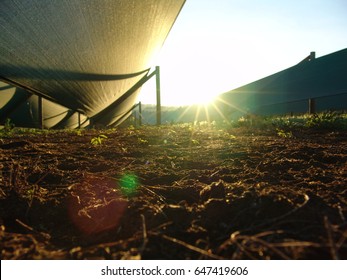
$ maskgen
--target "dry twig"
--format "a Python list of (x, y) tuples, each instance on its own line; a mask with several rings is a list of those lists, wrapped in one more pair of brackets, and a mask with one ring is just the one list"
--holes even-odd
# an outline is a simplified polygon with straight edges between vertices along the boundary
[(142, 213), (141, 216), (142, 221), (143, 237), (143, 242), (140, 248), (139, 247), (139, 251), (141, 252), (141, 255), (144, 251), (148, 242), (147, 230), (146, 227), (145, 217)]
[(223, 258), (219, 256), (202, 249), (175, 238), (173, 238), (164, 234), (159, 236), (166, 240), (167, 240), (176, 244), (178, 244), (192, 251), (194, 251), (212, 259), (223, 260)]
[(336, 244), (333, 239), (333, 235), (332, 228), (327, 216), (324, 216), (324, 225), (327, 232), (329, 245), (331, 255), (334, 260), (338, 260), (339, 258), (337, 250)]
[(304, 198), (304, 202), (297, 207), (280, 216), (270, 219), (269, 219), (262, 223), (256, 225), (248, 229), (249, 230), (247, 231), (252, 230), (272, 224), (277, 222), (291, 215), (296, 212), (300, 209), (304, 207), (308, 202), (310, 198), (309, 197), (307, 194), (303, 194)]

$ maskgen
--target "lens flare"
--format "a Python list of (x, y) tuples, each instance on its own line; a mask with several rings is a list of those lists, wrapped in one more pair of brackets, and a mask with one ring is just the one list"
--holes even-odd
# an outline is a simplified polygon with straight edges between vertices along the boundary
[(117, 185), (114, 179), (87, 175), (81, 182), (70, 186), (70, 193), (67, 199), (67, 208), (70, 220), (75, 227), (82, 233), (85, 235), (92, 235), (118, 228), (121, 220), (128, 205), (128, 200), (122, 196), (119, 190), (116, 189)]
[(130, 196), (136, 193), (136, 190), (139, 184), (139, 181), (137, 176), (133, 174), (124, 174), (120, 179), (120, 181), (119, 181), (122, 193), (127, 196)]

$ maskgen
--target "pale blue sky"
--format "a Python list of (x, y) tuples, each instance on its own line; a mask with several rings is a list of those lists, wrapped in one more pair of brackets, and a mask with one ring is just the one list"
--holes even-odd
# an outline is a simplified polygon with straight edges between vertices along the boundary
[[(203, 101), (219, 94), (295, 65), (315, 50), (317, 58), (342, 49), (347, 48), (347, 0), (292, 0), (288, 1), (270, 0), (187, 0), (169, 35), (155, 64), (161, 66), (162, 105), (183, 105)], [(155, 103), (154, 79), (144, 87), (140, 98), (143, 103)]]

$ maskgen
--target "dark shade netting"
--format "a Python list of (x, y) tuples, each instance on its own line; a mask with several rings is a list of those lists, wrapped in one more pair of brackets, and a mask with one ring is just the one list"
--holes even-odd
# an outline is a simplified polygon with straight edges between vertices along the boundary
[[(98, 115), (98, 121), (107, 125), (113, 123), (133, 106), (139, 91), (135, 90), (133, 94), (119, 105), (115, 102), (139, 81), (147, 75), (155, 57), (165, 40), (185, 1), (180, 0), (32, 0), (0, 0), (0, 76), (6, 83), (21, 87), (42, 96), (51, 102), (58, 104), (65, 110), (79, 111), (89, 118)], [(0, 110), (8, 102), (0, 94)], [(17, 92), (16, 102), (23, 103), (18, 101), (18, 94), (23, 98), (29, 93)], [(103, 120), (102, 112), (107, 109), (107, 117)], [(107, 108), (112, 104), (113, 108)]]
[(291, 112), (304, 112), (308, 110), (307, 99), (318, 99), (323, 100), (319, 105), (320, 110), (340, 110), (347, 109), (347, 103), (344, 102), (347, 92), (347, 48), (315, 59), (303, 61), (294, 66), (264, 78), (245, 85), (225, 93), (220, 96), (220, 107), (224, 107), (226, 112), (237, 115), (246, 113), (277, 114), (283, 114)]

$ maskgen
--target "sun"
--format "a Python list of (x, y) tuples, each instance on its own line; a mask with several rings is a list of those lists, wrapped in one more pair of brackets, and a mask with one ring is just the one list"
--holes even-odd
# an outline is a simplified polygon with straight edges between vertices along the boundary
[(212, 94), (204, 94), (206, 95), (197, 96), (193, 99), (197, 102), (192, 102), (192, 104), (194, 104), (202, 106), (207, 106), (211, 104), (215, 101), (216, 97), (216, 95)]
[(188, 90), (186, 91), (177, 91), (169, 96), (165, 95), (162, 100), (166, 104), (170, 106), (195, 106), (193, 105), (205, 106), (209, 105), (214, 102), (214, 101), (217, 96), (217, 94), (212, 94), (208, 92), (196, 91), (192, 90)]
[(183, 106), (183, 110), (176, 120), (177, 122), (181, 122), (188, 119), (195, 124), (207, 124), (209, 125), (215, 123), (221, 122), (225, 123), (229, 123), (229, 120), (225, 110), (225, 102), (221, 102), (220, 98), (217, 95), (217, 97), (201, 100), (190, 105)]

